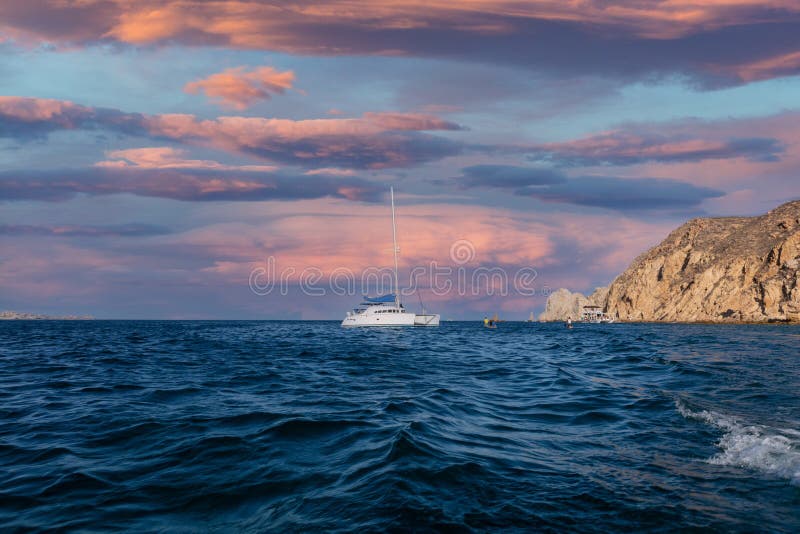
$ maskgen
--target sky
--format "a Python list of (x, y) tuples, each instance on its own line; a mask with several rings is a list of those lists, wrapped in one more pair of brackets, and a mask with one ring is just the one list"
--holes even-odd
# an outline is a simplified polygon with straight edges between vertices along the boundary
[(395, 188), (401, 293), (407, 306), (441, 313), (444, 319), (471, 319), (495, 313), (512, 320), (543, 310), (548, 294), (561, 286), (586, 293), (611, 282), (636, 257), (691, 217), (757, 215), (800, 196), (800, 8), (797, 0), (478, 0), (268, 1), (248, 0), (28, 0), (0, 2), (0, 309), (50, 314), (88, 314), (99, 318), (232, 319), (338, 319), (365, 295), (391, 292), (392, 233), (389, 189)]

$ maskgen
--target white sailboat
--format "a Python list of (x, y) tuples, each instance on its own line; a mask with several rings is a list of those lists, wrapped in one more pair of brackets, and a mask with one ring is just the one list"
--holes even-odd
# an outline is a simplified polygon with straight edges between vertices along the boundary
[(399, 296), (398, 267), (398, 252), (393, 188), (390, 189), (392, 216), (392, 227), (394, 251), (394, 285), (392, 293), (374, 298), (366, 298), (355, 308), (348, 313), (340, 325), (344, 327), (373, 327), (387, 326), (391, 327), (408, 326), (439, 326), (440, 320), (440, 314), (425, 313), (424, 307), (420, 314), (407, 311), (401, 302)]

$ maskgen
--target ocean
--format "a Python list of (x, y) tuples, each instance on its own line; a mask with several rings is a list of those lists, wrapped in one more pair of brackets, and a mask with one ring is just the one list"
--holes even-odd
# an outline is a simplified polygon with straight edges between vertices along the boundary
[(0, 323), (0, 531), (271, 532), (346, 531), (570, 531), (581, 532), (690, 530), (800, 532), (800, 327), (780, 325), (666, 325), (644, 324), (578, 325), (570, 331), (559, 324), (504, 323), (492, 331), (478, 323), (447, 322), (437, 329), (342, 329), (337, 322), (135, 321), (8, 321)]

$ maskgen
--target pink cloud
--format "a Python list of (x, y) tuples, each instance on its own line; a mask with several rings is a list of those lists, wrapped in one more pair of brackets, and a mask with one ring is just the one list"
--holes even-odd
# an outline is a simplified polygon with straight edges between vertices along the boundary
[[(340, 267), (359, 272), (371, 266), (378, 267), (390, 266), (392, 261), (390, 212), (385, 205), (361, 205), (357, 211), (340, 202), (306, 201), (300, 210), (297, 204), (284, 206), (276, 205), (270, 210), (269, 233), (261, 225), (236, 223), (204, 228), (182, 236), (182, 241), (218, 250), (221, 257), (242, 262), (238, 276), (245, 276), (251, 267), (267, 255), (274, 254), (283, 267), (294, 266), (298, 272), (307, 267), (316, 267), (328, 273)], [(469, 267), (494, 264), (527, 265), (541, 263), (554, 251), (548, 237), (552, 230), (549, 226), (530, 219), (520, 220), (515, 212), (474, 206), (470, 210), (470, 217), (465, 218), (461, 206), (438, 205), (398, 206), (398, 237), (401, 249), (400, 260), (404, 269), (434, 261), (447, 265), (455, 265), (450, 257), (451, 245), (458, 240), (469, 240), (475, 253)], [(223, 237), (236, 236), (233, 240)]]
[(0, 115), (26, 122), (40, 122), (51, 121), (65, 128), (73, 128), (77, 127), (76, 119), (92, 115), (92, 109), (78, 105), (71, 102), (51, 99), (30, 98), (11, 96), (0, 96)]
[(184, 158), (188, 151), (169, 147), (147, 147), (143, 148), (111, 151), (106, 153), (108, 160), (95, 163), (95, 167), (120, 168), (163, 169), (195, 169), (269, 172), (277, 170), (276, 166), (258, 165), (226, 165), (212, 160), (194, 160)]
[[(460, 295), (454, 290), (440, 295), (426, 286), (431, 282), (425, 275), (419, 279), (428, 308), (439, 311), (458, 309), (460, 313), (482, 314), (486, 312), (524, 313), (543, 306), (547, 291), (561, 287), (590, 292), (596, 284), (607, 284), (639, 254), (665, 237), (675, 226), (674, 221), (649, 222), (610, 215), (562, 214), (538, 215), (497, 208), (471, 206), (467, 218), (462, 207), (444, 204), (406, 206), (400, 196), (398, 231), (400, 254), (401, 286), (406, 286), (412, 267), (427, 267), (432, 260), (442, 267), (459, 268), (451, 257), (451, 248), (455, 242), (469, 242), (472, 251), (463, 266), (467, 273), (466, 293)], [(258, 223), (232, 223), (199, 229), (179, 238), (182, 243), (188, 243), (219, 258), (207, 272), (228, 284), (246, 285), (252, 269), (264, 267), (264, 257), (275, 257), (277, 273), (292, 267), (288, 280), (297, 284), (305, 268), (321, 269), (325, 278), (343, 268), (359, 277), (365, 268), (391, 268), (391, 231), (386, 206), (365, 206), (356, 212), (336, 200), (305, 201), (303, 209), (287, 205), (275, 206), (269, 221), (269, 233)], [(488, 295), (485, 280), (472, 285), (472, 272), (479, 267), (503, 267), (511, 284), (507, 295)], [(535, 269), (539, 274), (531, 283), (536, 295), (520, 294), (513, 286), (513, 275), (522, 267)], [(417, 297), (406, 297), (410, 305)], [(453, 273), (448, 279), (457, 284)], [(225, 236), (236, 236), (232, 242)]]
[[(539, 280), (539, 284), (557, 286), (572, 278), (571, 270), (580, 270), (587, 285), (594, 279), (608, 279), (621, 272), (634, 257), (663, 238), (674, 226), (674, 221), (649, 222), (613, 215), (527, 214), (507, 209), (471, 206), (465, 218), (463, 206), (441, 204), (404, 205), (400, 196), (398, 210), (398, 234), (401, 268), (407, 276), (411, 268), (435, 261), (444, 266), (473, 268), (499, 266), (512, 269), (525, 266), (550, 271), (548, 280)], [(229, 223), (196, 230), (182, 236), (180, 241), (215, 250), (213, 254), (228, 261), (224, 270), (242, 280), (266, 257), (273, 254), (280, 268), (295, 267), (294, 280), (306, 267), (315, 267), (328, 274), (341, 267), (358, 273), (369, 267), (390, 267), (392, 263), (390, 213), (384, 205), (361, 205), (356, 212), (342, 201), (314, 200), (304, 202), (301, 210), (296, 204), (276, 205), (270, 210), (269, 233), (259, 223)], [(466, 243), (469, 261), (456, 264), (450, 254), (453, 243)], [(575, 250), (567, 259), (556, 254), (559, 243), (568, 243)], [(564, 272), (564, 277), (553, 275), (553, 269)], [(602, 229), (602, 232), (587, 232), (587, 228)], [(564, 261), (570, 262), (567, 269), (562, 268)]]
[(328, 167), (326, 168), (321, 168), (309, 170), (303, 174), (310, 175), (316, 175), (320, 174), (336, 176), (351, 176), (355, 175), (355, 171), (351, 169), (344, 169)]
[(48, 99), (23, 99), (18, 97), (4, 96), (0, 96), (0, 110), (3, 114), (24, 120), (43, 120), (52, 118), (55, 115), (59, 115), (63, 114), (65, 109), (74, 106), (71, 102)]
[(145, 119), (145, 124), (151, 134), (179, 138), (209, 138), (226, 139), (242, 146), (255, 145), (268, 138), (280, 138), (284, 140), (296, 140), (320, 136), (353, 136), (372, 135), (393, 131), (462, 130), (459, 125), (430, 115), (411, 113), (385, 113), (367, 112), (360, 118), (314, 119), (300, 120), (226, 116), (211, 120), (198, 120), (192, 115), (172, 114), (149, 116)]
[[(106, 276), (129, 272), (135, 260), (128, 254), (111, 254), (85, 246), (79, 246), (63, 242), (55, 243), (48, 241), (27, 239), (4, 243), (4, 248), (9, 254), (0, 273), (0, 285), (5, 295), (19, 294), (34, 301), (41, 300), (72, 298), (82, 299), (102, 291), (92, 280)], [(69, 273), (69, 280), (65, 280), (65, 273)]]
[(797, 74), (800, 70), (800, 51), (796, 51), (738, 65), (717, 69), (720, 73), (731, 74), (746, 82), (765, 80), (778, 77)]
[(271, 67), (259, 67), (249, 71), (244, 67), (234, 67), (212, 75), (204, 79), (191, 82), (184, 87), (185, 92), (195, 94), (201, 92), (217, 103), (225, 107), (242, 110), (261, 100), (267, 100), (277, 94), (282, 94), (288, 89), (292, 88), (295, 77), (293, 71), (285, 71), (281, 72)]
[(417, 113), (381, 112), (368, 112), (363, 115), (363, 120), (385, 130), (401, 131), (442, 130), (459, 130), (463, 128), (451, 122), (429, 114)]

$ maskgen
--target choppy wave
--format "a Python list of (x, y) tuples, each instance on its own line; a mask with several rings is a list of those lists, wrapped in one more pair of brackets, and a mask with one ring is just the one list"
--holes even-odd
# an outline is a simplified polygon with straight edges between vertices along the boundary
[(750, 424), (734, 417), (713, 411), (706, 410), (692, 411), (685, 402), (679, 399), (675, 404), (682, 417), (706, 423), (724, 432), (717, 445), (722, 451), (707, 460), (710, 464), (743, 467), (754, 469), (770, 475), (790, 480), (794, 485), (800, 485), (800, 431), (786, 428), (780, 429), (758, 424)]
[(797, 485), (800, 481), (800, 401), (800, 361), (796, 349), (799, 329), (785, 326), (741, 327), (649, 325), (578, 325), (570, 331), (558, 325), (507, 323), (490, 332), (477, 323), (445, 323), (438, 329), (362, 331), (342, 329), (334, 322), (90, 322), (0, 323), (0, 531), (216, 531), (220, 532), (395, 531), (628, 531), (699, 530), (800, 532)]

